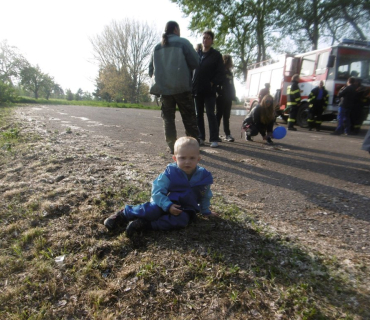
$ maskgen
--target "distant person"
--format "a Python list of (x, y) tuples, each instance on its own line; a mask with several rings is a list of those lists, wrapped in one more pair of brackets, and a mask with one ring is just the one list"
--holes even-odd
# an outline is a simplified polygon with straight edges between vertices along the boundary
[(267, 144), (273, 144), (272, 137), (273, 128), (275, 120), (275, 114), (273, 104), (273, 98), (271, 95), (267, 95), (261, 100), (263, 101), (250, 111), (250, 112), (246, 117), (243, 122), (243, 127), (245, 131), (245, 137), (247, 141), (253, 141), (252, 136), (256, 136), (259, 132)]
[(314, 128), (316, 128), (316, 131), (320, 131), (322, 122), (322, 115), (328, 104), (329, 95), (327, 90), (325, 89), (323, 81), (320, 81), (319, 86), (315, 87), (310, 93), (309, 97), (309, 101), (310, 105), (309, 104), (308, 123), (310, 132)]
[(260, 90), (258, 98), (259, 103), (261, 103), (261, 102), (264, 97), (265, 96), (270, 94), (270, 85), (269, 83), (265, 83), (265, 87), (264, 88)]
[(215, 216), (216, 214), (211, 212), (209, 207), (212, 194), (210, 186), (213, 182), (212, 174), (204, 168), (197, 165), (200, 159), (199, 144), (197, 140), (191, 137), (181, 137), (175, 142), (173, 159), (175, 162), (168, 165), (165, 171), (158, 176), (153, 182), (150, 202), (134, 206), (126, 205), (124, 209), (117, 212), (105, 220), (104, 223), (108, 230), (113, 230), (119, 226), (127, 226), (126, 231), (126, 236), (131, 237), (135, 232), (149, 230), (172, 230), (186, 227), (196, 216), (199, 212), (205, 216)]
[(331, 134), (336, 135), (340, 135), (344, 132), (345, 135), (348, 135), (352, 132), (350, 131), (351, 125), (351, 120), (350, 118), (351, 110), (353, 110), (356, 97), (355, 77), (350, 77), (347, 82), (347, 86), (344, 86), (339, 92), (338, 96), (341, 100), (339, 106), (339, 110), (337, 120), (338, 123), (335, 131)]
[(297, 131), (297, 130), (294, 126), (296, 122), (297, 115), (300, 105), (301, 101), (300, 90), (298, 86), (299, 80), (299, 76), (300, 75), (297, 74), (293, 75), (291, 85), (287, 87), (287, 105), (290, 109), (288, 121), (288, 130)]
[(198, 132), (194, 103), (191, 92), (191, 86), (192, 72), (199, 64), (199, 57), (190, 42), (186, 39), (180, 37), (180, 28), (176, 21), (170, 21), (166, 23), (165, 32), (162, 37), (162, 41), (155, 46), (149, 66), (149, 73), (150, 77), (154, 77), (154, 82), (150, 89), (150, 93), (161, 97), (162, 107), (162, 116), (164, 123), (165, 138), (172, 155), (174, 151), (174, 144), (177, 138), (177, 134), (175, 122), (176, 105), (178, 106), (187, 135), (198, 139)]
[(200, 62), (194, 73), (192, 86), (196, 110), (197, 123), (199, 130), (199, 136), (200, 144), (203, 145), (206, 137), (205, 131), (204, 114), (204, 110), (205, 108), (208, 120), (210, 137), (209, 139), (211, 147), (218, 147), (219, 135), (219, 128), (215, 112), (216, 102), (216, 87), (224, 82), (224, 66), (222, 56), (220, 52), (212, 48), (214, 37), (214, 33), (209, 30), (203, 33), (203, 46), (202, 51), (199, 56)]
[(223, 59), (225, 70), (225, 77), (222, 85), (218, 86), (217, 90), (218, 94), (216, 100), (216, 116), (219, 128), (221, 123), (221, 119), (223, 119), (223, 127), (225, 135), (225, 140), (229, 142), (233, 142), (235, 140), (231, 134), (229, 121), (230, 119), (232, 104), (232, 100), (235, 100), (236, 96), (233, 75), (232, 71), (233, 65), (232, 57), (229, 55), (223, 55)]

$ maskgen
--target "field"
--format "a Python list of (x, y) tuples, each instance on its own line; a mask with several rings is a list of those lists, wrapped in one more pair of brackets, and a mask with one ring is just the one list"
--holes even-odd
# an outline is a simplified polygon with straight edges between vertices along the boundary
[(212, 208), (221, 215), (216, 219), (198, 218), (196, 222), (183, 230), (171, 232), (151, 232), (139, 234), (131, 240), (126, 237), (122, 229), (110, 234), (102, 224), (103, 219), (127, 203), (135, 204), (150, 200), (151, 181), (169, 160), (160, 153), (149, 160), (144, 154), (112, 153), (109, 139), (102, 137), (91, 137), (68, 128), (62, 133), (25, 121), (14, 108), (0, 108), (0, 200), (0, 319), (370, 319), (368, 275), (370, 269), (361, 257), (353, 264), (308, 248), (276, 230), (271, 229), (258, 219), (258, 214), (263, 208), (263, 203), (247, 203), (227, 195), (227, 186), (215, 186)]

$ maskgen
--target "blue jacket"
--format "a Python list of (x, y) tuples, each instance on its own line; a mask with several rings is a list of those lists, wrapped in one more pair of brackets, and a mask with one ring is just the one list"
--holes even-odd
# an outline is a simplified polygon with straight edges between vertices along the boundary
[(209, 208), (212, 195), (210, 188), (210, 186), (213, 182), (212, 174), (203, 167), (197, 166), (196, 170), (189, 181), (185, 172), (178, 167), (176, 163), (172, 163), (167, 166), (166, 170), (162, 173), (153, 181), (152, 188), (152, 196), (151, 200), (164, 210), (166, 212), (168, 212), (171, 205), (174, 204), (179, 204), (184, 211), (200, 212), (204, 215), (209, 215), (211, 212)]

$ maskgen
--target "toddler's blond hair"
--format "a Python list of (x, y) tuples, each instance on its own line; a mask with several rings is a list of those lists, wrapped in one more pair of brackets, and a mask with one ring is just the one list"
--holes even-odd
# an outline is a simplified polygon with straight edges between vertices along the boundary
[(191, 147), (196, 148), (199, 152), (199, 144), (197, 140), (195, 138), (186, 136), (188, 137), (182, 137), (176, 140), (174, 147), (174, 155), (177, 155), (179, 151), (182, 147)]

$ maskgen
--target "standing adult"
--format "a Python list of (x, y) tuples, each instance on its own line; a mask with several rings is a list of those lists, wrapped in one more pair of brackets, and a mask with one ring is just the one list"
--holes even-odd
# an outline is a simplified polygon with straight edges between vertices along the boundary
[(211, 147), (218, 147), (219, 133), (219, 129), (215, 112), (216, 98), (216, 88), (218, 85), (222, 85), (224, 77), (224, 66), (222, 56), (219, 51), (215, 50), (212, 46), (214, 38), (214, 33), (208, 30), (203, 33), (203, 48), (199, 55), (200, 62), (194, 73), (193, 80), (193, 93), (195, 101), (196, 113), (199, 135), (200, 145), (204, 144), (205, 138), (204, 107), (206, 110), (207, 118), (208, 118)]
[(270, 94), (270, 85), (269, 83), (265, 83), (265, 87), (260, 90), (258, 98), (259, 99), (259, 103), (261, 103), (263, 98), (265, 98), (263, 97)]
[(192, 71), (199, 65), (199, 57), (190, 42), (186, 39), (180, 37), (180, 28), (176, 21), (168, 21), (165, 27), (165, 31), (162, 36), (162, 41), (155, 46), (149, 66), (149, 74), (151, 78), (154, 74), (154, 82), (150, 89), (150, 93), (161, 97), (162, 107), (161, 106), (166, 141), (173, 155), (174, 149), (174, 144), (177, 139), (177, 134), (175, 122), (176, 105), (178, 106), (187, 135), (198, 139), (198, 132), (194, 103), (191, 92)]
[(294, 126), (296, 122), (296, 119), (298, 111), (301, 101), (300, 90), (298, 86), (299, 80), (299, 76), (300, 75), (297, 74), (293, 75), (291, 85), (287, 87), (287, 107), (290, 107), (290, 111), (288, 121), (288, 130), (297, 131), (297, 130)]
[(319, 86), (315, 87), (310, 93), (309, 98), (310, 105), (309, 106), (308, 123), (310, 132), (316, 126), (316, 131), (320, 131), (321, 126), (322, 122), (322, 115), (328, 104), (328, 100), (329, 96), (328, 91), (325, 89), (323, 81), (320, 81)]
[(337, 119), (338, 122), (337, 127), (332, 134), (337, 135), (341, 135), (344, 130), (345, 135), (350, 134), (351, 123), (350, 114), (353, 109), (356, 97), (355, 78), (350, 77), (347, 82), (347, 86), (343, 87), (339, 92), (338, 96), (341, 100), (339, 108), (339, 111)]
[(225, 77), (222, 85), (217, 88), (218, 95), (216, 99), (216, 116), (218, 124), (218, 127), (220, 127), (221, 119), (223, 119), (223, 125), (225, 136), (225, 140), (231, 142), (235, 141), (231, 134), (230, 129), (229, 121), (230, 117), (232, 104), (232, 100), (235, 100), (235, 89), (232, 70), (233, 66), (232, 57), (229, 55), (223, 55), (223, 60), (225, 71)]

